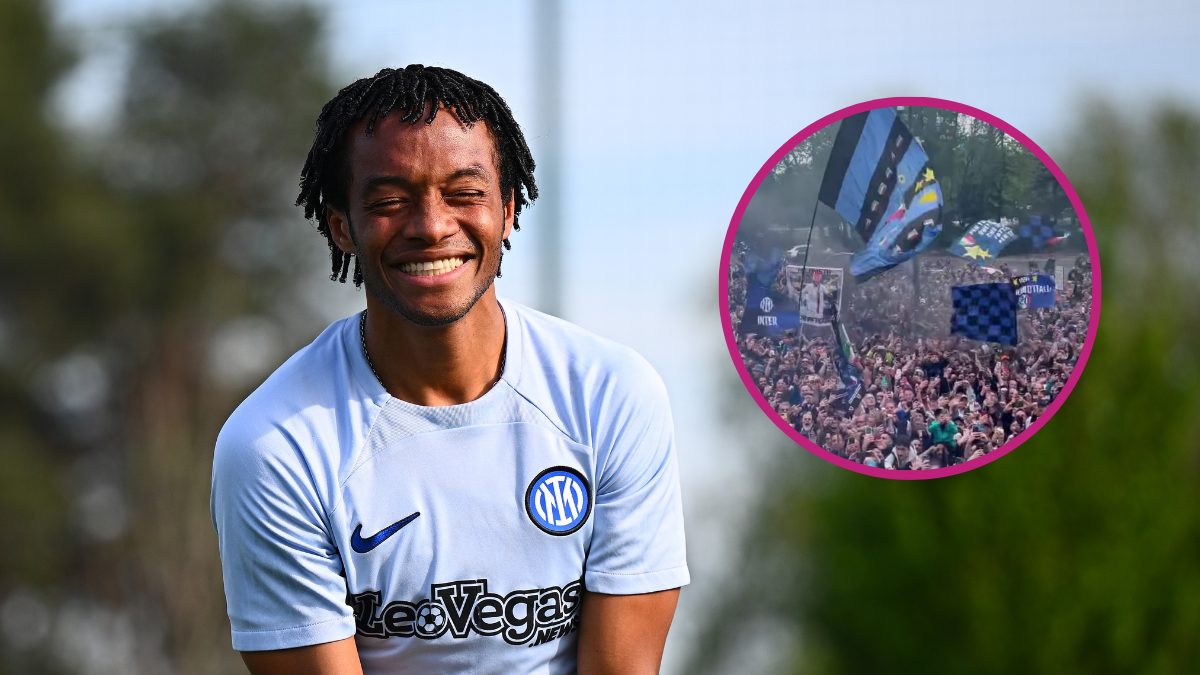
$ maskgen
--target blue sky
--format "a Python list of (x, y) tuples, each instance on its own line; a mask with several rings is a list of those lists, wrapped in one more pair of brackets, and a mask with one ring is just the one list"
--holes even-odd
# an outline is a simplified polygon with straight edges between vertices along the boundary
[[(1058, 157), (1084, 107), (1098, 97), (1135, 116), (1156, 102), (1172, 98), (1200, 110), (1200, 80), (1188, 66), (1200, 63), (1200, 41), (1194, 39), (1200, 5), (1184, 0), (1125, 2), (1018, 0), (1002, 3), (924, 2), (801, 3), (678, 1), (654, 3), (617, 0), (601, 3), (570, 3), (563, 16), (565, 318), (637, 349), (659, 369), (672, 396), (689, 518), (692, 566), (699, 598), (730, 559), (720, 551), (753, 492), (755, 465), (721, 432), (718, 391), (731, 370), (720, 333), (715, 293), (720, 247), (737, 201), (756, 171), (781, 144), (809, 123), (847, 105), (882, 96), (915, 95), (957, 100), (1001, 117)], [(386, 67), (416, 62), (454, 68), (492, 84), (508, 101), (537, 155), (546, 124), (535, 115), (533, 1), (504, 3), (463, 0), (454, 3), (324, 0), (330, 16), (329, 44), (337, 79), (344, 83)], [(170, 13), (199, 4), (197, 0), (57, 0), (59, 22), (94, 54), (63, 94), (80, 113), (79, 125), (101, 119), (119, 89), (120, 25), (149, 13)], [(502, 295), (536, 304), (538, 209), (530, 209), (497, 285)], [(689, 624), (685, 615), (667, 666), (677, 668)], [(343, 294), (347, 314), (362, 298)]]

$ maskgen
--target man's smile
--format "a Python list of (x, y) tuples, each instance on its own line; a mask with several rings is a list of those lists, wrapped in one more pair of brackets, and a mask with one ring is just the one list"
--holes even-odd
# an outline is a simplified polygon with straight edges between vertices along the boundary
[(411, 252), (397, 256), (398, 259), (385, 263), (385, 269), (398, 283), (414, 285), (418, 287), (439, 288), (457, 284), (460, 278), (471, 277), (478, 268), (479, 255), (458, 246), (451, 250), (434, 251), (430, 250), (415, 254)]
[(402, 263), (398, 266), (403, 273), (419, 276), (438, 276), (452, 271), (463, 265), (464, 261), (462, 257), (449, 257), (430, 261)]

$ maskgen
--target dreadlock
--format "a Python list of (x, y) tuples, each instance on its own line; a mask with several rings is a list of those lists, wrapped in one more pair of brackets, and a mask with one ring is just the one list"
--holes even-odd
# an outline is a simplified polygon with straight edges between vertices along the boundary
[[(493, 136), (499, 161), (501, 195), (513, 197), (515, 203), (514, 230), (519, 230), (518, 222), (522, 207), (536, 199), (538, 194), (533, 174), (535, 164), (520, 128), (506, 103), (489, 85), (449, 69), (412, 64), (401, 70), (385, 68), (372, 77), (360, 79), (344, 88), (324, 106), (317, 120), (316, 136), (301, 174), (300, 191), (296, 204), (304, 207), (305, 218), (317, 218), (318, 231), (326, 237), (331, 255), (332, 271), (331, 278), (344, 284), (354, 257), (353, 282), (357, 288), (364, 281), (357, 256), (343, 252), (335, 243), (326, 215), (326, 206), (347, 212), (350, 172), (347, 132), (359, 121), (367, 117), (366, 136), (372, 136), (377, 122), (396, 109), (401, 120), (415, 126), (422, 119), (427, 102), (432, 105), (424, 124), (431, 124), (442, 106), (454, 111), (460, 121), (470, 126), (482, 119)], [(512, 248), (507, 238), (502, 241), (505, 250)]]

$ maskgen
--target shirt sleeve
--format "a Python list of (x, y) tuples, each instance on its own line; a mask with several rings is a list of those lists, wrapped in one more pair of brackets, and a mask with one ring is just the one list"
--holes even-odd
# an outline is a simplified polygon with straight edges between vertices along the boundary
[(261, 433), (238, 423), (236, 412), (218, 437), (215, 454), (210, 509), (218, 537), (228, 613), (231, 624), (233, 649), (240, 651), (274, 650), (324, 643), (352, 636), (356, 630), (351, 609), (346, 603), (347, 589), (340, 555), (331, 538), (329, 523), (306, 463), (285, 434), (274, 428)]
[(612, 412), (602, 415), (598, 427), (603, 430), (598, 440), (593, 533), (585, 571), (585, 587), (592, 592), (621, 595), (648, 593), (680, 587), (690, 582), (686, 561), (682, 506), (670, 408), (662, 381), (645, 361), (639, 358), (612, 373), (612, 386), (602, 408)]

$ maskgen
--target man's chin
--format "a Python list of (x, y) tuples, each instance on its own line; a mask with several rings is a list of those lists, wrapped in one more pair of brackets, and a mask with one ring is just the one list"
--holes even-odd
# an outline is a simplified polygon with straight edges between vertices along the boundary
[(435, 307), (426, 307), (416, 306), (405, 302), (386, 290), (381, 293), (369, 288), (372, 295), (390, 309), (414, 324), (425, 327), (440, 327), (452, 324), (465, 317), (474, 307), (491, 286), (490, 283), (476, 290), (472, 297), (460, 303)]
[(450, 325), (463, 318), (472, 309), (473, 305), (463, 306), (437, 312), (425, 311), (402, 305), (391, 307), (409, 321), (417, 325), (427, 327), (438, 327)]

